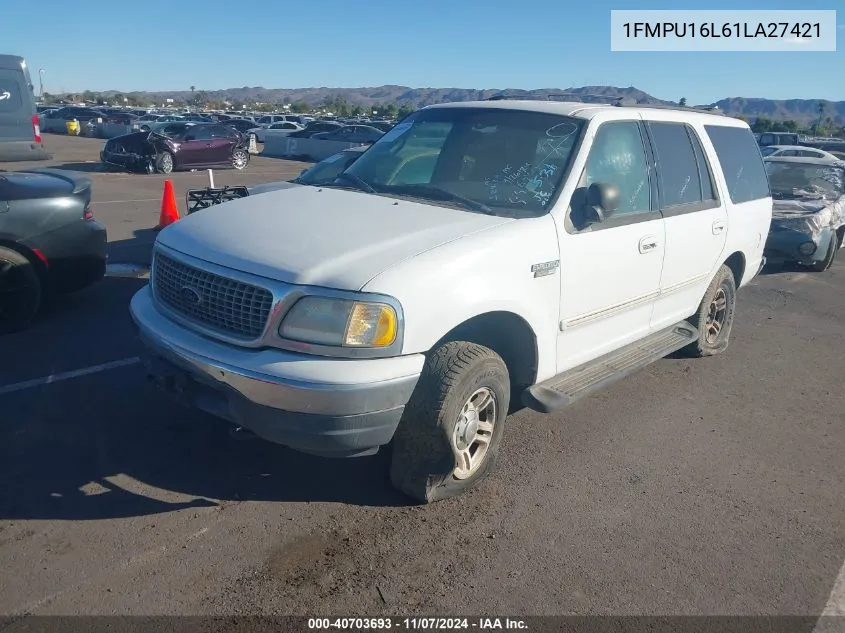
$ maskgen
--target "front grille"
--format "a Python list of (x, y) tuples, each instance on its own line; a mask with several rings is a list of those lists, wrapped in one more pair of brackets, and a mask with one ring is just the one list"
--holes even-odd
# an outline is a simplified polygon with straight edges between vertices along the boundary
[(156, 297), (170, 309), (183, 316), (223, 333), (246, 339), (255, 339), (261, 335), (268, 320), (273, 300), (272, 293), (266, 289), (238, 281), (188, 265), (157, 252), (154, 259), (153, 282)]

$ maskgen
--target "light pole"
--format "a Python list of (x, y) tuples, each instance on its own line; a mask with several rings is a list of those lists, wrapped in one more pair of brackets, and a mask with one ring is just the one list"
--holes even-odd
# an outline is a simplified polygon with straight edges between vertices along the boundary
[(45, 72), (45, 68), (40, 68), (38, 72), (39, 72), (39, 89), (40, 87), (39, 98), (43, 100), (43, 93), (44, 95), (43, 86), (43, 77)]

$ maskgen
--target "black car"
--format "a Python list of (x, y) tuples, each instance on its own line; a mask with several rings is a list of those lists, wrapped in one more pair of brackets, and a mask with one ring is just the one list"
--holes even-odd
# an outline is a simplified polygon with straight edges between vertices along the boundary
[(248, 130), (256, 128), (257, 126), (256, 122), (251, 120), (243, 119), (233, 119), (225, 122), (225, 126), (226, 125), (235, 129), (241, 134), (245, 134)]
[(325, 121), (316, 121), (309, 124), (304, 129), (292, 133), (288, 135), (288, 138), (309, 138), (315, 134), (335, 131), (345, 126), (340, 123)]
[(107, 254), (107, 230), (95, 220), (90, 208), (92, 182), (86, 177), (63, 170), (39, 169), (19, 172), (0, 172), (0, 334), (25, 328), (36, 315), (43, 298), (51, 294), (69, 292), (83, 288), (104, 277)]

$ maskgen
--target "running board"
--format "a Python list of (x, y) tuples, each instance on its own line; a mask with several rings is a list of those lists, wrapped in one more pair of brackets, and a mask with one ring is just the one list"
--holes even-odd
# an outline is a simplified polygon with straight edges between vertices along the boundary
[(526, 407), (542, 413), (548, 413), (566, 406), (577, 400), (594, 392), (694, 342), (698, 336), (698, 330), (686, 320), (585, 364), (562, 373), (526, 389), (522, 394), (522, 402)]

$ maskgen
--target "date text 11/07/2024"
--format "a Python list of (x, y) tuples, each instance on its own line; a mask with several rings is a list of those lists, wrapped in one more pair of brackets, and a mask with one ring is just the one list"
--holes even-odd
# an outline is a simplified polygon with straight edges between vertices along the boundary
[(409, 618), (391, 617), (380, 617), (376, 618), (308, 618), (308, 629), (314, 631), (351, 630), (367, 630), (371, 631), (396, 629), (413, 630), (472, 630), (485, 631), (508, 630), (528, 630), (528, 625), (524, 620), (509, 618), (487, 617), (470, 618), (460, 617), (450, 618), (428, 617), (413, 617)]
[(820, 23), (802, 23), (772, 22), (745, 23), (741, 22), (719, 24), (712, 22), (697, 23), (693, 22), (629, 22), (623, 24), (626, 38), (667, 38), (671, 37), (682, 38), (764, 38), (820, 38)]

